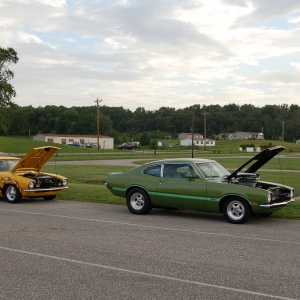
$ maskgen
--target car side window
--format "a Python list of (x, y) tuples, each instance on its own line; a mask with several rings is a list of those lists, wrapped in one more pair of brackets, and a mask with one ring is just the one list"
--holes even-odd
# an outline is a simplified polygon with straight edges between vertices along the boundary
[(150, 166), (144, 170), (144, 174), (157, 177), (160, 177), (161, 173), (161, 165), (159, 164), (160, 165), (156, 165)]
[(187, 173), (188, 174), (190, 174), (195, 178), (200, 178), (200, 176), (196, 173), (194, 169), (191, 165), (186, 163), (181, 163), (183, 164), (165, 164), (164, 166), (163, 177), (170, 178), (186, 178)]

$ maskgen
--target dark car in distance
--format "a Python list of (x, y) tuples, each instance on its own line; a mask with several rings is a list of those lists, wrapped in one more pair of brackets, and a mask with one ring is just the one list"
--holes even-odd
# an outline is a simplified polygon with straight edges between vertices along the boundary
[(118, 145), (118, 149), (120, 149), (125, 150), (123, 149), (133, 150), (137, 148), (137, 144), (135, 143), (124, 143), (120, 145)]

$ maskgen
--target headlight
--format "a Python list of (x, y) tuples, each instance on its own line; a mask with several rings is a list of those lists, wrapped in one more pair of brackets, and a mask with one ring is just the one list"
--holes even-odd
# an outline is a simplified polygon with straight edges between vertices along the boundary
[(67, 178), (66, 180), (65, 178), (63, 181), (63, 186), (67, 186), (68, 182)]
[(294, 196), (294, 190), (292, 190), (290, 194), (290, 198), (291, 200)]
[(28, 185), (28, 186), (29, 189), (33, 189), (35, 185), (35, 182), (34, 181), (30, 181)]
[(273, 194), (269, 193), (268, 192), (267, 203), (270, 203), (272, 200), (272, 195)]

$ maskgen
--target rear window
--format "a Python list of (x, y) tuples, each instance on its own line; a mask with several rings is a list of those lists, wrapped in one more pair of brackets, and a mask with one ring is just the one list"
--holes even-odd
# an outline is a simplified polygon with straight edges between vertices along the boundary
[(161, 173), (161, 165), (153, 165), (148, 167), (144, 170), (144, 174), (157, 177), (160, 177)]

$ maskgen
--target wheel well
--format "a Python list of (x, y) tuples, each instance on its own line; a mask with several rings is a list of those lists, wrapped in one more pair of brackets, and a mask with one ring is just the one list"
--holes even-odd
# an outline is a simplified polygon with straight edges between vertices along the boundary
[(132, 189), (138, 188), (142, 190), (148, 195), (149, 199), (150, 199), (150, 198), (149, 194), (145, 188), (138, 186), (133, 186), (129, 187), (126, 191), (126, 198), (128, 194)]
[(220, 203), (219, 201), (219, 211), (222, 212), (223, 212), (223, 210), (224, 202), (229, 198), (234, 197), (242, 199), (247, 203), (250, 210), (252, 213), (252, 209), (250, 204), (248, 200), (243, 197), (234, 195), (228, 195), (221, 199)]

